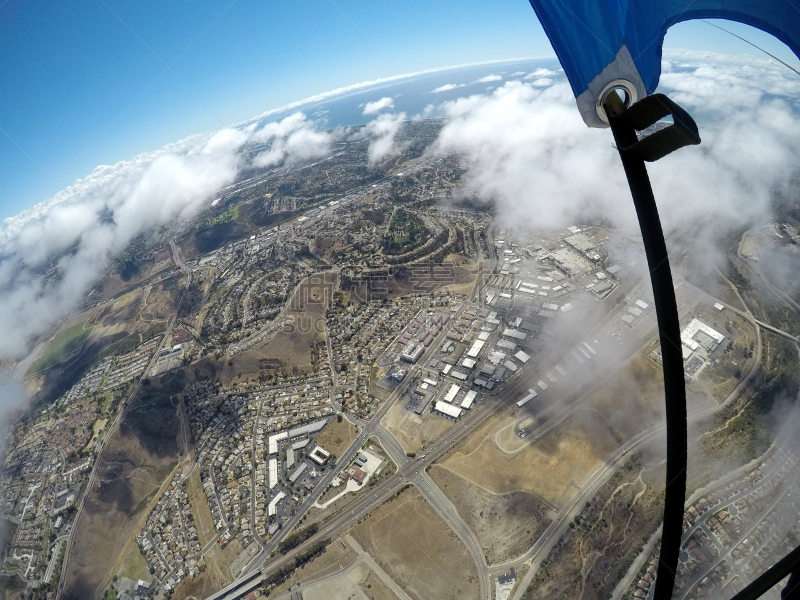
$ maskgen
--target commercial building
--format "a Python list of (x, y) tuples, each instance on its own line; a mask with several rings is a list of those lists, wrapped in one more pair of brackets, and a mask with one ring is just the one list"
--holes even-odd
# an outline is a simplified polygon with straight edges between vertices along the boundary
[(524, 352), (522, 351), (518, 351), (514, 356), (517, 360), (524, 364), (527, 363), (530, 358), (530, 356)]
[(325, 464), (331, 455), (328, 451), (319, 446), (315, 446), (309, 455), (309, 458), (321, 466)]
[(424, 351), (424, 345), (420, 344), (415, 344), (412, 342), (407, 345), (404, 349), (400, 355), (401, 360), (411, 363), (416, 363), (422, 355)]
[(461, 409), (440, 400), (436, 402), (434, 410), (454, 419), (458, 419), (461, 415), (462, 411)]
[(286, 493), (279, 491), (273, 499), (269, 502), (268, 507), (268, 516), (275, 516), (277, 512), (277, 505), (282, 499), (286, 497)]
[(268, 467), (268, 471), (269, 489), (273, 489), (277, 485), (278, 481), (278, 463), (277, 459), (273, 458), (269, 460)]
[(536, 391), (530, 388), (527, 395), (522, 398), (521, 400), (516, 403), (518, 407), (522, 407), (538, 395)]
[(308, 465), (305, 463), (301, 463), (293, 473), (289, 477), (290, 483), (294, 484), (303, 474), (307, 468)]

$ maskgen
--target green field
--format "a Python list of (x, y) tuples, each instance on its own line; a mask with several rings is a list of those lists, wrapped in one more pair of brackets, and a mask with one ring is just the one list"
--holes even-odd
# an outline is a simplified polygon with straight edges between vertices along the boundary
[(51, 367), (56, 364), (63, 356), (76, 349), (91, 333), (91, 329), (83, 329), (88, 320), (72, 326), (59, 332), (49, 344), (42, 355), (31, 366), (26, 372), (26, 376)]

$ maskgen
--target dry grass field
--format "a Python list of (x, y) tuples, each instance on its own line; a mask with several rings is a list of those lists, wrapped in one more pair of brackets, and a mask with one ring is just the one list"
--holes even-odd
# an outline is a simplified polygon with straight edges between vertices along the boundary
[(460, 476), (439, 465), (433, 465), (428, 474), (454, 504), (460, 516), (475, 534), (480, 543), (488, 563), (493, 564), (513, 558), (528, 550), (551, 521), (547, 505), (530, 493), (522, 492), (512, 492), (505, 494), (492, 494), (479, 487), (472, 484)]
[(467, 438), (466, 443), (450, 455), (442, 464), (447, 468), (492, 493), (500, 494), (515, 491), (531, 492), (556, 507), (562, 505), (605, 459), (619, 446), (606, 422), (585, 411), (577, 411), (552, 430), (522, 450), (512, 455), (502, 452), (483, 428)]
[(246, 380), (256, 380), (261, 372), (265, 370), (265, 365), (276, 365), (268, 369), (276, 368), (289, 375), (301, 372), (313, 373), (312, 354), (312, 346), (325, 342), (325, 313), (337, 285), (337, 274), (324, 272), (312, 275), (305, 279), (296, 287), (283, 315), (288, 321), (262, 345), (243, 352), (226, 361), (220, 361), (218, 375), (224, 386), (234, 382), (239, 383)]
[(71, 551), (63, 598), (68, 599), (83, 600), (101, 595), (112, 577), (122, 566), (128, 554), (128, 548), (147, 516), (148, 507), (156, 502), (159, 491), (177, 464), (179, 449), (176, 435), (179, 429), (177, 412), (169, 396), (183, 388), (181, 375), (175, 374), (155, 381), (137, 396), (118, 429), (109, 437), (99, 458), (95, 483), (87, 492), (83, 511), (76, 525), (75, 542)]
[(478, 574), (470, 555), (459, 539), (414, 488), (406, 488), (400, 495), (385, 504), (353, 530), (352, 535), (386, 573), (415, 600), (471, 600), (479, 597)]
[(359, 428), (345, 418), (340, 422), (336, 418), (324, 429), (317, 440), (317, 444), (329, 451), (336, 456), (340, 456), (344, 450), (346, 450), (359, 433)]

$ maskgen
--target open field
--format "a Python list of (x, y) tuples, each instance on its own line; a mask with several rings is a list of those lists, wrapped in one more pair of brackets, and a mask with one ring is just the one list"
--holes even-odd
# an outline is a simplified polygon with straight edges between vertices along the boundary
[(336, 456), (340, 456), (345, 449), (351, 444), (358, 434), (358, 427), (350, 422), (346, 418), (342, 418), (341, 422), (335, 419), (324, 429), (317, 440), (317, 444), (329, 451)]
[(314, 365), (312, 359), (312, 347), (325, 342), (325, 313), (337, 285), (336, 274), (323, 272), (312, 275), (300, 282), (296, 288), (283, 314), (289, 322), (276, 332), (265, 344), (245, 351), (226, 361), (221, 361), (218, 375), (224, 385), (249, 380), (257, 380), (262, 371), (277, 370), (289, 375), (304, 372), (312, 372), (321, 365)]
[(476, 535), (488, 563), (493, 564), (513, 558), (528, 550), (550, 522), (548, 507), (533, 495), (525, 492), (512, 492), (505, 494), (491, 494), (441, 466), (435, 464), (429, 471), (429, 475), (448, 497), (455, 506), (460, 516)]
[(91, 329), (85, 329), (88, 321), (84, 320), (58, 332), (50, 342), (43, 353), (28, 369), (25, 375), (27, 376), (53, 366), (64, 356), (77, 349), (80, 345), (91, 333)]
[[(466, 439), (466, 443), (444, 460), (443, 466), (492, 493), (499, 494), (516, 491), (531, 492), (556, 507), (561, 506), (619, 444), (606, 423), (585, 411), (577, 411), (539, 439), (514, 454), (507, 454), (500, 449), (484, 427)], [(494, 420), (495, 431), (506, 425), (501, 421)], [(494, 434), (490, 427), (487, 431)]]
[(454, 533), (427, 503), (415, 488), (405, 488), (398, 496), (385, 504), (353, 530), (352, 535), (386, 573), (415, 600), (426, 600), (433, 598), (444, 600), (464, 600), (477, 598), (479, 594), (478, 574), (468, 551)]
[(216, 534), (214, 523), (202, 485), (199, 469), (195, 467), (192, 471), (187, 481), (187, 493), (200, 545), (204, 547)]
[(384, 427), (394, 435), (401, 444), (406, 452), (417, 452), (437, 439), (453, 427), (453, 422), (429, 413), (422, 417), (406, 409), (401, 402), (396, 402), (387, 413), (381, 423)]

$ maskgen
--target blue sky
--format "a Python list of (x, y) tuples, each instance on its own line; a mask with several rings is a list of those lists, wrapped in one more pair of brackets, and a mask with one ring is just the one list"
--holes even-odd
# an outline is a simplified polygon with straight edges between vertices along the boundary
[[(8, 217), (48, 197), (101, 164), (112, 164), (197, 132), (212, 130), (256, 115), (268, 109), (341, 86), (407, 72), (488, 60), (555, 55), (530, 6), (525, 0), (453, 0), (389, 2), (357, 0), (316, 1), (192, 0), (154, 1), (89, 0), (78, 3), (32, 0), (0, 0), (0, 177), (0, 217)], [(665, 46), (757, 55), (756, 49), (702, 22), (677, 25), (668, 35)], [(734, 23), (725, 26), (795, 65), (799, 62), (782, 44), (762, 33)]]

